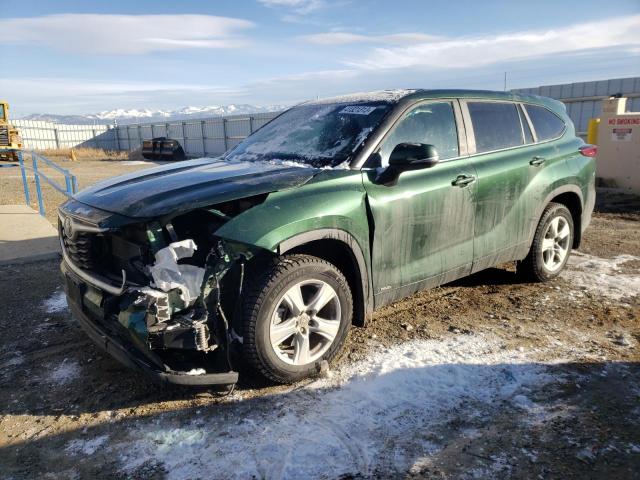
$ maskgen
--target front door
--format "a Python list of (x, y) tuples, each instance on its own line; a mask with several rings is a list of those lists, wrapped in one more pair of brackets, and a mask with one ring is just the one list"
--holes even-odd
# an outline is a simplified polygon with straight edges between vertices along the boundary
[[(477, 184), (475, 170), (469, 165), (465, 156), (461, 156), (458, 137), (465, 138), (457, 102), (439, 101), (422, 103), (407, 110), (379, 146), (380, 165), (378, 169), (363, 170), (363, 178), (372, 217), (372, 266), (374, 291), (377, 305), (384, 304), (422, 289), (464, 276), (470, 272), (473, 256), (474, 211), (474, 197)], [(405, 172), (400, 175), (397, 184), (388, 186), (376, 182), (377, 173), (388, 165), (389, 155), (395, 146), (404, 142), (433, 144), (438, 151), (441, 162), (430, 168)]]

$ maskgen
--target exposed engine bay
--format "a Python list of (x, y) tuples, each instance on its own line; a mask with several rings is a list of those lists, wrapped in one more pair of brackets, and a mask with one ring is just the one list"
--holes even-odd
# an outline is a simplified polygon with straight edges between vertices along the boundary
[[(215, 232), (230, 219), (264, 200), (267, 195), (259, 195), (151, 221), (128, 223), (114, 227), (101, 228), (67, 211), (60, 210), (59, 232), (65, 261), (74, 272), (87, 280), (79, 302), (103, 327), (124, 335), (157, 365), (162, 364), (167, 371), (193, 375), (232, 371), (230, 352), (232, 339), (241, 342), (241, 334), (234, 329), (239, 310), (247, 262), (257, 255), (270, 253), (258, 248), (217, 237)], [(112, 286), (109, 292), (100, 287), (106, 284)]]

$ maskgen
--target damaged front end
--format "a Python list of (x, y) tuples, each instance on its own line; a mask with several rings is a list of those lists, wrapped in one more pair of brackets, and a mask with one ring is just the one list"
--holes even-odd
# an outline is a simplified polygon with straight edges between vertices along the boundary
[(62, 268), (70, 308), (90, 337), (123, 363), (142, 370), (158, 381), (189, 385), (234, 384), (238, 376), (232, 365), (231, 343), (241, 336), (233, 329), (238, 319), (246, 265), (254, 256), (271, 254), (256, 247), (220, 238), (214, 232), (235, 215), (264, 200), (264, 195), (149, 221), (135, 222), (116, 215), (101, 219), (99, 215), (108, 213), (93, 209), (89, 216), (87, 206), (72, 200), (61, 207), (59, 227), (63, 257)]

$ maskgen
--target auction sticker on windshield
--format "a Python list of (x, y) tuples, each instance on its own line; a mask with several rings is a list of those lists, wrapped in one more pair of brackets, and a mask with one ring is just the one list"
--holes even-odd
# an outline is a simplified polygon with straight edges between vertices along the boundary
[(353, 105), (351, 106), (347, 106), (338, 113), (343, 114), (347, 114), (368, 115), (378, 107), (372, 106), (357, 106)]

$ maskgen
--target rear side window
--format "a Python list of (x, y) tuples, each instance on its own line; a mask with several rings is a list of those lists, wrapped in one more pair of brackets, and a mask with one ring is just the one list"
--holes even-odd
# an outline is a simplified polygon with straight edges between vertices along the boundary
[(477, 153), (523, 145), (522, 130), (516, 105), (511, 103), (477, 102), (469, 102), (468, 107), (474, 132)]
[(381, 160), (381, 166), (386, 167), (392, 150), (400, 143), (422, 143), (434, 145), (438, 152), (441, 160), (452, 158), (459, 155), (457, 132), (453, 107), (450, 102), (438, 102), (419, 105), (411, 110), (404, 116), (384, 142), (380, 150)]
[(565, 128), (565, 124), (560, 118), (550, 111), (543, 107), (530, 105), (526, 105), (526, 109), (537, 135), (538, 141), (543, 141), (559, 137), (563, 132)]

